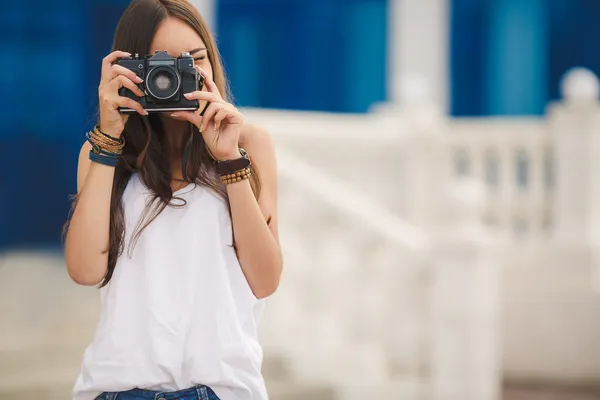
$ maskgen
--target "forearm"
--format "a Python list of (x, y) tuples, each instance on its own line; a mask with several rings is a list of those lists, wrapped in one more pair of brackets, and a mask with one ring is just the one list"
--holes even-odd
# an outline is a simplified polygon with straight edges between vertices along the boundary
[(282, 267), (282, 258), (280, 248), (278, 243), (266, 222), (248, 180), (226, 185), (231, 209), (234, 235), (239, 260), (246, 278), (255, 296), (259, 298), (267, 297), (275, 291), (278, 285)]
[(114, 167), (107, 166), (96, 163), (91, 163), (70, 222), (65, 245), (65, 255), (68, 273), (75, 282), (84, 285), (94, 285), (99, 283), (105, 276), (108, 264), (108, 256), (107, 252), (109, 241), (110, 206), (112, 187), (114, 175)]

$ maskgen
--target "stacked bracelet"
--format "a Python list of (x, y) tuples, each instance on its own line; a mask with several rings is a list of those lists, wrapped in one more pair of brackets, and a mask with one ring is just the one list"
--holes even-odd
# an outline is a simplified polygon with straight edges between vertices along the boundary
[(89, 154), (89, 159), (93, 162), (109, 166), (116, 167), (118, 163), (119, 158), (114, 156), (110, 155), (99, 154), (92, 151), (90, 151)]
[(92, 131), (91, 131), (86, 134), (87, 141), (93, 146), (89, 153), (89, 159), (94, 162), (113, 167), (117, 165), (121, 154), (125, 145), (125, 142), (123, 138), (116, 138), (106, 134), (97, 127)]
[(228, 174), (221, 175), (221, 179), (224, 184), (229, 184), (241, 181), (250, 178), (251, 174), (250, 168), (244, 168), (244, 169)]
[(223, 183), (225, 184), (229, 184), (248, 179), (251, 175), (250, 166), (251, 164), (250, 157), (244, 149), (239, 149), (241, 157), (237, 159), (224, 161), (218, 161), (216, 166), (217, 172), (220, 176)]

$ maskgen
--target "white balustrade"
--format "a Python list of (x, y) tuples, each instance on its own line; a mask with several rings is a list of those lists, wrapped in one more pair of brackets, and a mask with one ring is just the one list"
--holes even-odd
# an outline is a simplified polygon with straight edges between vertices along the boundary
[(366, 115), (349, 115), (249, 109), (245, 110), (249, 119), (260, 121), (273, 132), (278, 143), (294, 152), (315, 167), (329, 172), (358, 187), (372, 198), (405, 220), (426, 228), (432, 221), (427, 222), (436, 188), (448, 181), (462, 175), (470, 176), (485, 182), (491, 197), (482, 218), (486, 224), (519, 241), (545, 241), (559, 231), (576, 239), (585, 225), (589, 207), (576, 203), (590, 198), (582, 192), (594, 188), (592, 177), (582, 178), (587, 170), (595, 169), (595, 146), (600, 146), (600, 140), (594, 136), (600, 125), (600, 86), (595, 76), (585, 69), (577, 68), (565, 75), (562, 89), (565, 101), (549, 105), (547, 118), (468, 118), (446, 119), (433, 118), (427, 122), (410, 112), (382, 107), (378, 112)]
[[(267, 357), (280, 357), (288, 363), (291, 381), (313, 386), (331, 386), (342, 400), (363, 398), (368, 395), (378, 398), (422, 399), (431, 391), (434, 399), (445, 399), (441, 393), (432, 392), (433, 382), (442, 375), (436, 365), (445, 360), (458, 363), (462, 356), (451, 351), (457, 343), (436, 342), (432, 330), (434, 315), (457, 317), (457, 310), (436, 309), (432, 301), (435, 287), (449, 287), (453, 292), (452, 280), (436, 280), (436, 254), (447, 248), (447, 243), (402, 220), (393, 213), (340, 177), (311, 165), (281, 145), (278, 149), (281, 194), (281, 234), (286, 264), (281, 290), (269, 303), (261, 332)], [(460, 325), (463, 333), (476, 332), (482, 345), (473, 352), (464, 347), (465, 354), (495, 354), (497, 347), (493, 333), (486, 331), (495, 309), (489, 307), (478, 320), (467, 319)], [(465, 259), (460, 252), (453, 254), (447, 253), (443, 262), (458, 266), (468, 281), (458, 289), (467, 289), (472, 296), (477, 296), (481, 275), (476, 259)], [(463, 379), (453, 391), (463, 393), (478, 392), (481, 400), (496, 400), (500, 371), (497, 365), (483, 365), (479, 375), (488, 379), (481, 384), (484, 390), (465, 388)], [(475, 209), (466, 205), (467, 209), (455, 214), (457, 218), (444, 224), (446, 228), (468, 226), (480, 223)], [(437, 207), (436, 190), (431, 191), (426, 181), (422, 188), (408, 197), (416, 205), (420, 199), (427, 200), (430, 206)], [(428, 169), (430, 164), (412, 157), (407, 164), (416, 172), (418, 168)], [(438, 147), (429, 148), (427, 141), (423, 141), (418, 154), (433, 154)], [(460, 236), (452, 244), (468, 243), (473, 238)], [(423, 215), (423, 220), (433, 225), (435, 217), (427, 218)], [(431, 353), (433, 342), (440, 353)], [(479, 303), (479, 298), (469, 297), (470, 302)], [(479, 255), (486, 250), (476, 246)]]
[[(600, 184), (596, 183), (600, 150), (600, 120), (597, 79), (584, 70), (574, 70), (566, 77), (563, 90), (566, 101), (549, 106), (547, 118), (434, 119), (426, 121), (390, 106), (365, 116), (283, 111), (245, 110), (249, 119), (260, 121), (272, 131), (278, 147), (282, 185), (282, 217), (297, 213), (285, 230), (289, 235), (286, 282), (292, 287), (265, 322), (287, 332), (295, 321), (295, 340), (276, 339), (278, 351), (286, 356), (297, 379), (332, 384), (345, 400), (375, 392), (382, 398), (423, 399), (498, 399), (502, 374), (498, 311), (501, 303), (498, 266), (536, 262), (533, 250), (563, 246), (564, 251), (591, 252), (591, 262), (598, 266), (600, 233)], [(290, 317), (274, 321), (288, 309), (298, 313), (296, 318), (309, 322), (307, 326)], [(501, 254), (491, 234), (510, 240)], [(578, 240), (577, 250), (567, 247)], [(586, 277), (599, 280), (600, 273)]]

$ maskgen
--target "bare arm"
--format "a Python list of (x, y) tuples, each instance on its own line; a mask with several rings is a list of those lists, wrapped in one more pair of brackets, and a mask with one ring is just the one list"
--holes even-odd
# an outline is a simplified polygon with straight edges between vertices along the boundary
[(114, 174), (114, 168), (96, 163), (91, 163), (88, 156), (91, 145), (86, 142), (82, 147), (79, 157), (78, 170), (78, 201), (70, 222), (65, 245), (65, 255), (68, 273), (75, 282), (82, 285), (95, 285), (101, 282), (106, 273), (108, 264), (108, 253), (110, 213), (111, 194)]
[[(86, 142), (81, 148), (78, 166), (78, 199), (68, 229), (65, 246), (65, 257), (68, 273), (75, 282), (82, 285), (95, 285), (101, 282), (105, 275), (108, 267), (108, 253), (111, 195), (114, 176), (114, 167), (93, 163), (89, 159), (90, 144)], [(132, 81), (137, 79), (133, 72), (112, 63), (119, 58), (130, 54), (117, 51), (107, 56), (103, 61), (101, 82), (99, 87), (100, 125), (103, 132), (115, 137), (121, 136), (127, 118), (119, 113), (118, 106), (125, 106), (135, 109), (142, 114), (146, 113), (139, 103), (131, 99), (119, 96), (118, 91), (120, 87), (127, 87), (139, 95), (144, 95)]]
[(197, 112), (174, 112), (172, 117), (188, 121), (198, 127), (212, 155), (219, 160), (232, 160), (240, 157), (239, 146), (244, 146), (258, 170), (262, 183), (262, 189), (258, 201), (253, 194), (250, 183), (246, 180), (226, 185), (232, 214), (233, 228), (238, 257), (244, 274), (256, 298), (264, 298), (273, 293), (278, 287), (282, 268), (282, 257), (278, 241), (277, 224), (277, 176), (274, 146), (271, 137), (267, 131), (250, 125), (245, 125), (243, 115), (231, 104), (224, 100), (213, 80), (201, 68), (197, 67), (204, 77), (206, 90), (195, 91), (184, 95), (190, 100), (194, 99), (210, 103), (202, 116)]
[(257, 298), (264, 298), (274, 293), (279, 284), (282, 268), (282, 256), (278, 239), (277, 196), (277, 177), (275, 153), (273, 144), (269, 133), (262, 129), (248, 126), (249, 131), (244, 142), (240, 143), (248, 152), (260, 175), (262, 187), (258, 202), (255, 198), (248, 180), (227, 185), (228, 194), (232, 215), (234, 234), (238, 257), (245, 276), (253, 292)]

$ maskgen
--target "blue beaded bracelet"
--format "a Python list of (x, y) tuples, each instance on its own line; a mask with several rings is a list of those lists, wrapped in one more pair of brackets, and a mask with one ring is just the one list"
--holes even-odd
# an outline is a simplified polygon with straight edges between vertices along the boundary
[(94, 151), (90, 151), (89, 154), (89, 159), (93, 162), (94, 162), (105, 165), (114, 167), (117, 166), (119, 160), (119, 156), (115, 154), (109, 153), (111, 155), (100, 153), (95, 153)]

